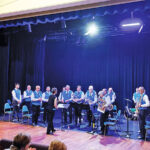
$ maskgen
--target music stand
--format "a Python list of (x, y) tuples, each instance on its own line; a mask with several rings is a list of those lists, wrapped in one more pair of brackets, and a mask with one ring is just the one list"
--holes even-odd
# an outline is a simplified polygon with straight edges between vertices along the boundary
[(58, 103), (58, 109), (62, 110), (61, 111), (61, 129), (60, 127), (61, 131), (65, 131), (63, 129), (64, 125), (63, 116), (63, 111), (64, 109), (68, 109), (70, 105), (71, 104), (64, 104), (60, 103), (59, 105)]
[(129, 102), (132, 103), (132, 101), (128, 99), (125, 99), (127, 103), (126, 107), (125, 108), (125, 112), (127, 116), (127, 131), (125, 131), (126, 133), (126, 138), (130, 138), (129, 129), (129, 117), (131, 114), (129, 110)]

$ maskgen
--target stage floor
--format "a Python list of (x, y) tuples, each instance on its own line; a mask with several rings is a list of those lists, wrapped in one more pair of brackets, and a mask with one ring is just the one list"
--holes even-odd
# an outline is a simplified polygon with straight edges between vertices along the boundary
[(40, 127), (34, 127), (30, 125), (25, 125), (16, 123), (6, 122), (0, 121), (0, 139), (7, 139), (12, 140), (13, 138), (16, 134), (21, 132), (30, 134), (32, 138), (32, 143), (40, 144), (49, 145), (49, 143), (55, 139), (63, 141), (67, 146), (69, 150), (113, 150), (111, 149), (118, 150), (150, 150), (150, 142), (141, 141), (132, 139), (128, 139), (117, 137), (108, 136), (94, 135), (88, 133), (77, 131), (73, 131), (69, 130), (63, 131), (60, 130), (56, 131), (54, 135), (46, 135), (46, 128)]

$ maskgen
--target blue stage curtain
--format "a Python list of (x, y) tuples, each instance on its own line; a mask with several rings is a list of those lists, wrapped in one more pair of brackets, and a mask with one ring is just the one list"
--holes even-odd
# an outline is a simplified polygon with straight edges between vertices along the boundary
[[(30, 83), (34, 91), (35, 85), (39, 84), (43, 91), (48, 84), (52, 87), (56, 87), (60, 90), (64, 85), (69, 84), (74, 92), (78, 84), (80, 84), (85, 92), (88, 88), (88, 86), (92, 84), (97, 92), (103, 88), (113, 87), (114, 91), (116, 92), (117, 98), (116, 103), (119, 108), (123, 109), (126, 104), (124, 98), (132, 99), (132, 95), (136, 87), (141, 86), (141, 85), (145, 87), (148, 94), (150, 97), (150, 53), (149, 49), (150, 45), (150, 34), (132, 34), (121, 36), (102, 38), (99, 40), (95, 40), (91, 38), (86, 45), (78, 45), (67, 40), (66, 41), (62, 40), (58, 41), (54, 40), (44, 40), (43, 35), (40, 35), (20, 32), (15, 34), (10, 35), (8, 41), (7, 46), (1, 46), (0, 49), (1, 54), (0, 57), (0, 76), (1, 80), (0, 87), (0, 98), (1, 104), (4, 103), (7, 98), (11, 98), (11, 91), (14, 87), (15, 82), (19, 82), (21, 86), (21, 91), (25, 90), (26, 86)], [(0, 105), (1, 111), (4, 105)]]

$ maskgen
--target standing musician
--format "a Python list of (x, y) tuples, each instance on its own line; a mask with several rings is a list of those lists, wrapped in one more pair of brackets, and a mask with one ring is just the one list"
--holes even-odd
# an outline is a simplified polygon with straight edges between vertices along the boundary
[(145, 139), (145, 135), (146, 131), (145, 132), (146, 118), (147, 116), (150, 112), (149, 113), (150, 106), (150, 102), (148, 96), (146, 95), (144, 87), (139, 87), (140, 97), (140, 99), (136, 106), (137, 111), (138, 109), (139, 115), (139, 120), (140, 134), (142, 135), (137, 138), (141, 139)]
[(62, 90), (59, 95), (58, 100), (60, 102), (62, 102), (63, 94), (64, 91), (65, 93), (65, 87), (63, 87)]
[(40, 114), (40, 108), (42, 100), (42, 92), (40, 91), (40, 87), (41, 86), (37, 85), (35, 90), (32, 94), (31, 96), (32, 106), (32, 122), (33, 126), (37, 126), (38, 118)]
[(57, 93), (57, 88), (52, 88), (52, 93), (49, 97), (47, 104), (47, 119), (48, 123), (47, 130), (47, 134), (51, 133), (50, 132), (51, 130), (52, 134), (57, 130), (54, 129), (53, 120), (55, 111), (57, 108), (57, 97), (55, 96)]
[[(68, 85), (66, 85), (65, 90), (62, 94), (62, 103), (66, 103), (64, 104), (69, 103), (70, 104), (69, 108), (67, 109), (69, 109), (69, 113), (70, 123), (72, 123), (72, 107), (73, 93), (70, 89), (70, 86)], [(63, 111), (64, 119), (65, 125), (67, 122), (67, 110), (65, 109)]]
[(91, 122), (93, 122), (94, 124), (95, 120), (93, 114), (95, 104), (97, 103), (97, 95), (95, 90), (94, 90), (92, 85), (90, 85), (88, 90), (85, 95), (85, 103), (86, 101), (89, 105), (89, 109), (87, 113), (89, 124), (89, 126), (91, 126)]
[(135, 106), (137, 102), (138, 102), (140, 98), (140, 93), (139, 88), (136, 88), (136, 92), (133, 93), (133, 99)]
[[(100, 119), (101, 130), (101, 134), (104, 135), (105, 125), (104, 127), (104, 122), (107, 121), (109, 114), (109, 110), (108, 112), (107, 107), (111, 104), (111, 100), (109, 96), (107, 94), (107, 89), (103, 89), (103, 90), (99, 92), (99, 98), (98, 103), (103, 103), (102, 107), (105, 108), (105, 111), (101, 111), (99, 108), (99, 106), (97, 110), (100, 112), (101, 112)], [(107, 128), (106, 126), (106, 130), (105, 134), (107, 134)]]
[(14, 117), (16, 113), (17, 117), (17, 118), (19, 122), (19, 108), (21, 101), (21, 92), (19, 88), (20, 88), (20, 84), (18, 83), (15, 84), (15, 88), (12, 92), (12, 96), (13, 102), (12, 101), (13, 107), (13, 116), (12, 117), (14, 121)]
[[(110, 98), (111, 102), (111, 104), (114, 104), (115, 103), (116, 95), (112, 88), (111, 87), (108, 89), (107, 96), (111, 97)], [(109, 113), (111, 116), (112, 118), (113, 116), (113, 108)]]
[(50, 90), (50, 86), (47, 86), (46, 89), (46, 93), (45, 91), (42, 95), (42, 106), (44, 107), (44, 111), (43, 118), (44, 123), (46, 123), (47, 114), (47, 110), (46, 110), (48, 102), (49, 96), (52, 94)]
[(82, 105), (84, 98), (84, 93), (85, 92), (81, 91), (81, 87), (79, 84), (77, 87), (77, 91), (74, 92), (73, 103), (74, 101), (75, 115), (75, 123), (77, 126), (78, 120), (79, 117), (79, 124), (81, 124), (81, 117)]
[(31, 112), (31, 96), (33, 92), (31, 89), (31, 86), (29, 85), (28, 84), (27, 89), (28, 90), (24, 91), (23, 95), (24, 101), (24, 106), (25, 104), (28, 108), (30, 114)]

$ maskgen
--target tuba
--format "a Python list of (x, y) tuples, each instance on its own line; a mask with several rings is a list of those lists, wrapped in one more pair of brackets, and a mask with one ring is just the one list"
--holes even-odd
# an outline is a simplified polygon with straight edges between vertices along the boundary
[(98, 110), (103, 113), (105, 113), (106, 110), (110, 111), (113, 110), (113, 105), (111, 103), (109, 106), (105, 107), (106, 102), (103, 98), (99, 98), (98, 101)]

